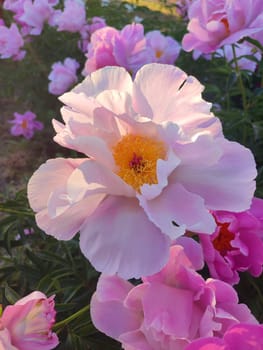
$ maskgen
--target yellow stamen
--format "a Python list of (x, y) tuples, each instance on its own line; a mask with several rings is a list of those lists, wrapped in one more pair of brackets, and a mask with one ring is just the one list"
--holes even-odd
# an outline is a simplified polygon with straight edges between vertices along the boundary
[(138, 192), (143, 184), (156, 184), (158, 181), (156, 171), (156, 167), (158, 159), (165, 159), (166, 151), (164, 143), (148, 137), (137, 135), (128, 134), (121, 139), (113, 148), (113, 156), (118, 167), (117, 173), (124, 181), (130, 185)]

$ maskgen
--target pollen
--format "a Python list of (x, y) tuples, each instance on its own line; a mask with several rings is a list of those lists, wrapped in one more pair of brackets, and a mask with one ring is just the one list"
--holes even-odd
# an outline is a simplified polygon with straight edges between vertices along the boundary
[(27, 120), (23, 120), (21, 124), (21, 126), (23, 129), (27, 129)]
[(227, 34), (231, 33), (230, 32), (229, 22), (228, 22), (227, 18), (223, 18), (222, 20), (221, 18), (221, 24), (222, 22), (225, 27)]
[(166, 155), (166, 149), (163, 142), (144, 136), (128, 134), (121, 139), (113, 148), (113, 157), (118, 168), (117, 173), (125, 182), (133, 187), (136, 191), (140, 192), (140, 187), (144, 184), (157, 184), (158, 182), (156, 168), (158, 159), (165, 159)]
[(231, 245), (231, 241), (235, 238), (235, 234), (229, 231), (228, 227), (229, 225), (229, 223), (222, 223), (224, 224), (219, 224), (219, 228), (220, 227), (218, 236), (212, 242), (215, 249), (219, 251), (222, 256), (223, 254), (223, 256), (227, 254), (227, 252), (234, 249)]
[(156, 58), (160, 58), (163, 54), (163, 51), (159, 50), (158, 49), (155, 53)]

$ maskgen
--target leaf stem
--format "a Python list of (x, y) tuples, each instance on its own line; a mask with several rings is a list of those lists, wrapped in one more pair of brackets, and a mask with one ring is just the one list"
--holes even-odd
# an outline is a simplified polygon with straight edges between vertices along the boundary
[(89, 311), (90, 307), (90, 305), (86, 305), (81, 309), (79, 310), (75, 313), (71, 315), (65, 319), (61, 321), (56, 323), (53, 327), (53, 330), (56, 331), (63, 327), (86, 312)]
[[(238, 61), (234, 44), (232, 44), (233, 57), (235, 66), (235, 70), (238, 80), (239, 87), (241, 94), (242, 100), (242, 104), (244, 112), (245, 119), (247, 120), (247, 116), (248, 108), (246, 92), (245, 87), (243, 82), (241, 73), (240, 69), (238, 65)], [(248, 125), (244, 124), (243, 129), (243, 144), (246, 144), (247, 134), (247, 126)]]

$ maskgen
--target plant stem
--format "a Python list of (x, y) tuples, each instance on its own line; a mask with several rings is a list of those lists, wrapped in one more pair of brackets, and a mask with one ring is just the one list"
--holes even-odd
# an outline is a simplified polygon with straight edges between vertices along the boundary
[[(243, 109), (244, 111), (244, 116), (247, 121), (248, 116), (247, 111), (248, 113), (248, 108), (246, 92), (243, 82), (240, 69), (238, 65), (238, 61), (234, 44), (232, 44), (233, 58), (234, 58), (235, 70), (238, 80), (240, 92), (241, 92)], [(243, 144), (246, 144), (247, 136), (247, 127), (246, 122), (243, 127)]]
[(57, 323), (53, 326), (53, 330), (56, 331), (63, 327), (86, 312), (89, 311), (90, 307), (90, 305), (86, 305), (86, 306), (79, 310), (75, 313), (71, 315), (65, 319)]

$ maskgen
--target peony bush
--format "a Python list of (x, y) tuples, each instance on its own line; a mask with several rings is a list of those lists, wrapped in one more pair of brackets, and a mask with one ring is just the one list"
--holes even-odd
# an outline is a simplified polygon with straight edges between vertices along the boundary
[(1, 122), (0, 241), (1, 260), (0, 269), (0, 349), (21, 350), (37, 349), (80, 350), (120, 349), (131, 350), (210, 350), (263, 349), (263, 279), (263, 175), (262, 140), (263, 134), (262, 53), (263, 9), (261, 1), (221, 1), (201, 0), (147, 3), (113, 0), (1, 0), (0, 5), (0, 82)]

